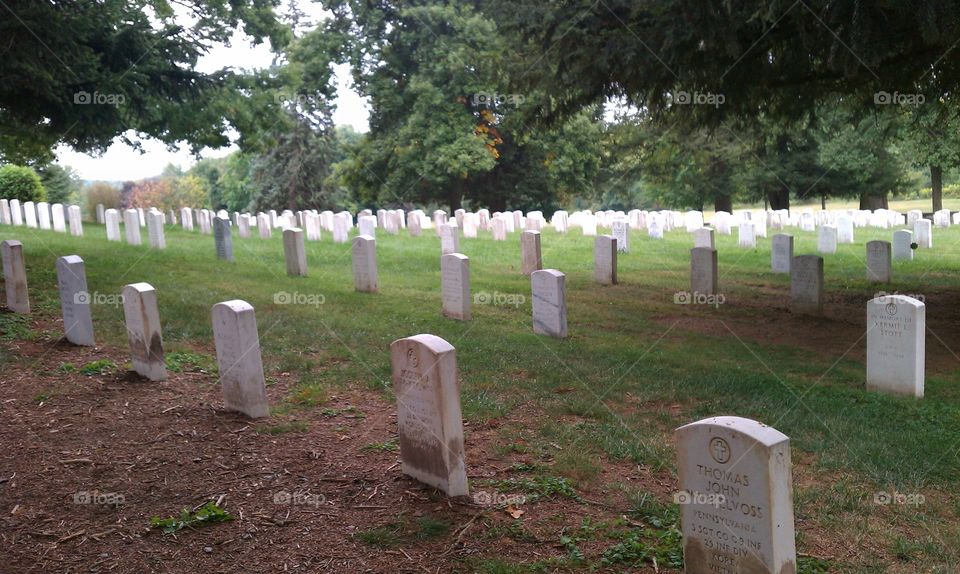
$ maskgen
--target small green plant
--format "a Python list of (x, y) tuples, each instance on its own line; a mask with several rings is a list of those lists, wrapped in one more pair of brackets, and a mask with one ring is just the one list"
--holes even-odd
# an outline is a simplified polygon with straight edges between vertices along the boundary
[(63, 373), (74, 373), (78, 372), (78, 368), (74, 364), (70, 363), (63, 363), (58, 366), (57, 371)]
[(166, 534), (174, 533), (184, 528), (233, 520), (233, 516), (223, 509), (217, 506), (215, 502), (211, 501), (205, 504), (194, 512), (184, 508), (178, 516), (163, 519), (156, 517), (151, 518), (151, 527), (161, 529)]
[(399, 450), (398, 439), (394, 438), (380, 443), (372, 443), (365, 445), (360, 449), (363, 451), (395, 452)]
[(215, 361), (211, 357), (202, 354), (185, 351), (175, 351), (166, 354), (165, 359), (166, 368), (170, 371), (176, 373), (185, 372), (216, 372), (217, 369)]
[(383, 526), (363, 531), (357, 532), (355, 536), (363, 542), (371, 546), (378, 548), (386, 548), (398, 545), (400, 542), (402, 530), (402, 524), (396, 523), (392, 523)]
[(417, 538), (423, 539), (441, 536), (447, 533), (451, 527), (450, 523), (444, 520), (428, 516), (417, 518), (417, 525), (418, 529)]
[(36, 334), (29, 328), (29, 315), (12, 313), (0, 313), (0, 340), (30, 340), (34, 338)]
[(112, 360), (106, 359), (93, 361), (86, 364), (80, 368), (80, 373), (87, 376), (100, 375), (104, 375), (117, 368), (117, 365)]
[(261, 434), (278, 435), (293, 432), (302, 432), (306, 431), (308, 427), (307, 423), (300, 421), (290, 421), (272, 425), (263, 425), (256, 427), (256, 432)]
[(493, 481), (493, 486), (498, 489), (507, 492), (521, 491), (526, 493), (530, 502), (539, 498), (560, 497), (579, 501), (583, 500), (566, 478), (551, 476), (536, 476), (527, 478), (511, 478)]
[(50, 395), (49, 395), (45, 393), (38, 393), (33, 399), (34, 402), (39, 403), (37, 404), (43, 403), (50, 399)]

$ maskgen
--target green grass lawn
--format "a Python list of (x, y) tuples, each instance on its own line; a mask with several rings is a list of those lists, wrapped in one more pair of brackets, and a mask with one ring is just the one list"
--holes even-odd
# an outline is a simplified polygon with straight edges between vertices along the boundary
[[(727, 414), (757, 419), (790, 435), (794, 454), (799, 547), (816, 531), (841, 542), (849, 529), (863, 529), (884, 555), (828, 556), (829, 562), (845, 571), (929, 571), (958, 561), (960, 485), (960, 359), (927, 334), (928, 358), (938, 368), (928, 370), (926, 396), (922, 401), (866, 393), (864, 389), (865, 364), (852, 352), (858, 338), (845, 336), (853, 319), (865, 323), (865, 303), (878, 291), (929, 294), (927, 317), (947, 310), (960, 292), (960, 228), (934, 230), (934, 249), (918, 251), (914, 262), (894, 261), (894, 283), (880, 288), (864, 281), (865, 241), (891, 238), (892, 230), (856, 229), (856, 243), (825, 257), (827, 317), (802, 323), (788, 311), (789, 277), (769, 272), (769, 239), (760, 239), (757, 250), (738, 249), (735, 236), (717, 236), (723, 306), (676, 305), (673, 294), (689, 288), (689, 233), (672, 231), (660, 242), (634, 231), (630, 253), (619, 256), (619, 286), (602, 287), (592, 283), (592, 237), (543, 231), (543, 265), (566, 272), (570, 338), (558, 341), (532, 334), (529, 279), (519, 274), (519, 235), (497, 243), (483, 232), (480, 239), (461, 239), (461, 250), (470, 257), (472, 293), (494, 303), (474, 305), (472, 322), (451, 321), (440, 316), (440, 242), (429, 229), (420, 238), (377, 234), (380, 293), (364, 294), (353, 291), (349, 244), (335, 245), (326, 232), (322, 242), (307, 242), (309, 277), (287, 278), (279, 232), (270, 240), (234, 238), (235, 263), (216, 260), (213, 238), (167, 226), (167, 250), (106, 242), (104, 227), (86, 223), (84, 238), (22, 228), (0, 227), (0, 238), (23, 241), (33, 307), (41, 313), (58, 314), (55, 257), (74, 253), (84, 258), (90, 292), (116, 295), (125, 284), (144, 281), (157, 289), (167, 353), (212, 353), (210, 309), (216, 302), (239, 298), (255, 306), (267, 378), (278, 372), (300, 373), (300, 395), (358, 386), (379, 389), (389, 401), (389, 343), (417, 333), (434, 333), (456, 346), (465, 419), (475, 424), (506, 415), (521, 405), (536, 405), (534, 450), (553, 443), (580, 453), (555, 469), (555, 473), (590, 480), (589, 460), (608, 458), (670, 473), (674, 467), (673, 427), (707, 416)], [(125, 346), (122, 307), (95, 304), (93, 311), (98, 344)], [(914, 509), (877, 506), (872, 497), (879, 490), (924, 494), (928, 503)], [(814, 347), (782, 337), (780, 321), (808, 328), (821, 342)], [(796, 254), (816, 253), (816, 235), (793, 229)], [(280, 292), (309, 304), (276, 304)], [(504, 429), (503, 445), (510, 445), (516, 436)], [(959, 326), (942, 324), (941, 338)]]

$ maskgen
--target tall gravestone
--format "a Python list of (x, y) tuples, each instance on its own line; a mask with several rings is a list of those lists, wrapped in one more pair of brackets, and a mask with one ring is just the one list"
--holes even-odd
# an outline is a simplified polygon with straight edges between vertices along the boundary
[(506, 219), (500, 217), (496, 217), (492, 219), (490, 224), (493, 238), (496, 241), (506, 241), (507, 237)]
[(525, 275), (529, 275), (535, 271), (542, 269), (541, 244), (541, 235), (539, 231), (527, 230), (520, 233), (521, 241), (521, 272)]
[(11, 224), (15, 226), (19, 226), (23, 225), (23, 211), (22, 206), (19, 200), (15, 199), (11, 199), (9, 202), (10, 210), (10, 220)]
[(867, 390), (913, 396), (921, 399), (924, 394), (925, 362), (925, 304), (917, 299), (901, 295), (885, 295), (867, 302)]
[(186, 231), (192, 231), (194, 227), (192, 208), (188, 207), (184, 207), (180, 209), (181, 215), (181, 224), (182, 228)]
[(616, 244), (618, 252), (625, 253), (629, 252), (629, 235), (630, 227), (629, 222), (625, 219), (615, 219), (611, 225), (611, 234), (616, 240)]
[(165, 235), (163, 215), (160, 211), (152, 210), (146, 214), (147, 220), (147, 224), (148, 238), (151, 248), (158, 249), (165, 249)]
[(828, 254), (836, 253), (837, 249), (837, 228), (830, 225), (823, 225), (818, 230), (818, 252)]
[(913, 233), (908, 230), (899, 230), (894, 232), (893, 236), (892, 253), (892, 258), (899, 260), (912, 260), (914, 256), (912, 245), (913, 241)]
[(37, 215), (37, 222), (40, 229), (45, 230), (51, 230), (51, 215), (49, 203), (45, 202), (38, 202), (35, 204)]
[(565, 275), (557, 270), (552, 269), (534, 271), (531, 275), (532, 308), (534, 333), (547, 335), (557, 338), (564, 338), (568, 335), (567, 326), (567, 317)]
[(721, 573), (736, 574), (793, 574), (797, 573), (790, 444), (787, 436), (773, 428), (752, 420), (733, 416), (721, 416), (698, 421), (678, 428), (675, 433), (677, 446), (681, 524), (685, 572), (692, 574)]
[(355, 291), (375, 293), (379, 290), (376, 254), (376, 240), (372, 237), (364, 235), (358, 235), (352, 241), (352, 262)]
[(58, 257), (56, 265), (58, 284), (65, 335), (70, 343), (81, 346), (95, 346), (91, 310), (91, 299), (87, 286), (84, 263), (80, 257), (75, 255)]
[(793, 258), (790, 271), (791, 277), (791, 308), (798, 313), (819, 315), (823, 310), (823, 299), (824, 273), (823, 258), (815, 255), (800, 255)]
[(64, 206), (60, 203), (55, 203), (50, 206), (51, 213), (52, 227), (55, 232), (66, 233), (66, 220)]
[(463, 496), (468, 494), (459, 382), (454, 347), (441, 338), (427, 333), (394, 341), (391, 345), (392, 384), (396, 395), (401, 467), (404, 474), (443, 491), (449, 496)]
[(234, 261), (232, 241), (231, 227), (229, 219), (217, 216), (213, 220), (213, 226), (216, 252), (218, 259), (229, 261)]
[(0, 255), (2, 255), (2, 266), (5, 284), (6, 302), (8, 309), (14, 312), (23, 314), (30, 313), (30, 307), (27, 284), (27, 278), (22, 243), (16, 240), (5, 240), (0, 245)]
[(221, 386), (226, 409), (242, 413), (253, 419), (269, 416), (269, 406), (266, 394), (265, 382), (257, 326), (254, 309), (249, 303), (241, 300), (233, 300), (215, 304), (212, 309), (212, 321)]
[(80, 206), (76, 205), (72, 205), (68, 207), (70, 234), (75, 237), (83, 236), (82, 215)]
[(37, 211), (35, 203), (31, 201), (27, 201), (23, 203), (23, 217), (25, 224), (28, 228), (37, 228)]
[(469, 258), (461, 253), (441, 255), (441, 280), (442, 302), (442, 314), (447, 317), (465, 321), (471, 319), (470, 280)]
[(756, 241), (756, 235), (754, 223), (750, 221), (742, 221), (738, 227), (738, 245), (742, 248), (755, 248), (757, 244)]
[(0, 224), (12, 225), (10, 206), (9, 200), (4, 198), (0, 198)]
[(283, 230), (283, 243), (287, 275), (290, 276), (307, 276), (307, 264), (304, 231), (298, 228), (288, 228)]
[(716, 295), (718, 292), (718, 258), (716, 249), (700, 248), (693, 248), (691, 251), (691, 269), (690, 273), (691, 281), (691, 292), (695, 294), (706, 295)]
[(925, 219), (917, 219), (914, 224), (914, 239), (919, 248), (932, 248), (932, 221)]
[(867, 281), (872, 282), (882, 282), (886, 283), (891, 281), (892, 255), (891, 242), (876, 240), (866, 243), (866, 268)]
[(97, 224), (105, 224), (105, 206), (102, 204), (97, 204), (96, 209), (96, 220)]
[(794, 240), (793, 236), (786, 234), (775, 234), (772, 239), (771, 260), (771, 270), (776, 273), (790, 273), (791, 261), (793, 257), (794, 245)]
[(120, 224), (120, 218), (118, 210), (114, 209), (108, 209), (105, 213), (105, 224), (107, 237), (108, 241), (121, 241)]
[(270, 239), (272, 236), (272, 226), (268, 215), (264, 213), (259, 213), (257, 216), (257, 228), (260, 239)]
[(128, 209), (124, 211), (124, 225), (125, 237), (128, 244), (133, 245), (140, 245), (141, 243), (140, 223), (139, 214), (136, 209)]
[(161, 325), (155, 288), (146, 283), (136, 283), (125, 286), (122, 292), (125, 323), (134, 370), (140, 375), (152, 381), (166, 380), (167, 374), (165, 365)]
[(597, 235), (594, 241), (594, 281), (601, 284), (612, 285), (617, 283), (617, 239), (610, 235)]

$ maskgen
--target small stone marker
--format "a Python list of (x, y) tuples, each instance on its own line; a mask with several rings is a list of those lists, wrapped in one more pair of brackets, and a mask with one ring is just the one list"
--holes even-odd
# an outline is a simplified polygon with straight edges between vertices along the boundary
[(349, 230), (352, 226), (352, 216), (348, 213), (341, 212), (334, 215), (333, 224), (333, 239), (335, 243), (346, 243), (349, 239)]
[(119, 222), (120, 217), (117, 209), (108, 209), (105, 213), (105, 220), (106, 232), (108, 241), (121, 241), (120, 227)]
[(27, 201), (22, 204), (25, 225), (29, 228), (37, 228), (37, 211), (35, 203), (31, 201)]
[(824, 225), (818, 229), (818, 252), (828, 254), (836, 253), (838, 240), (836, 226)]
[(539, 231), (527, 230), (521, 233), (521, 272), (525, 275), (529, 275), (535, 271), (542, 269), (541, 244), (541, 235)]
[(232, 239), (230, 222), (228, 218), (216, 216), (213, 220), (214, 235), (217, 257), (222, 260), (230, 261), (234, 260), (232, 244)]
[(919, 248), (932, 248), (932, 221), (925, 219), (917, 219), (914, 224), (914, 234), (915, 242), (918, 244)]
[(23, 225), (23, 211), (22, 206), (19, 200), (15, 199), (11, 199), (9, 202), (10, 210), (10, 220), (11, 224), (15, 226), (19, 226)]
[(443, 223), (439, 228), (439, 234), (441, 241), (441, 255), (460, 252), (459, 234), (457, 226), (450, 222), (447, 223)]
[(233, 300), (215, 304), (212, 309), (212, 321), (221, 386), (226, 409), (242, 413), (253, 419), (269, 416), (269, 405), (267, 399), (260, 347), (254, 308), (247, 302), (240, 300)]
[(694, 241), (694, 247), (699, 247), (711, 249), (715, 249), (715, 233), (713, 229), (701, 227), (701, 228), (694, 230), (692, 233)]
[(133, 245), (141, 245), (140, 225), (139, 212), (135, 209), (128, 209), (124, 211), (124, 225), (125, 237), (128, 244)]
[(49, 202), (37, 202), (35, 205), (38, 225), (41, 230), (51, 230), (50, 211)]
[(105, 223), (105, 206), (102, 204), (97, 204), (96, 209), (96, 222), (101, 225)]
[(695, 295), (716, 295), (718, 292), (718, 258), (716, 249), (700, 248), (693, 248), (691, 251), (691, 292)]
[(2, 266), (5, 284), (6, 298), (6, 304), (8, 309), (14, 312), (23, 314), (30, 313), (30, 308), (27, 285), (27, 277), (23, 252), (22, 243), (16, 240), (5, 240), (0, 245), (0, 255), (2, 255)]
[(771, 270), (776, 273), (790, 273), (793, 250), (794, 240), (793, 236), (786, 234), (775, 234), (772, 239), (771, 260)]
[(608, 285), (617, 284), (617, 239), (610, 235), (597, 235), (594, 241), (594, 278), (595, 282)]
[(465, 465), (463, 428), (460, 401), (460, 391), (454, 347), (441, 338), (427, 333), (397, 340), (391, 344), (392, 382), (396, 395), (401, 465), (401, 471), (406, 475), (443, 491), (449, 496), (464, 496), (468, 494), (468, 484)]
[(283, 230), (283, 243), (287, 276), (307, 276), (307, 264), (304, 231), (298, 228), (288, 228)]
[(914, 396), (918, 398), (924, 397), (925, 355), (925, 304), (917, 299), (901, 295), (885, 295), (867, 302), (867, 390)]
[(531, 275), (533, 326), (534, 333), (547, 335), (557, 338), (567, 338), (567, 313), (565, 291), (565, 275), (557, 270), (553, 269), (535, 270)]
[(867, 281), (872, 282), (890, 282), (892, 273), (891, 271), (892, 263), (891, 242), (876, 240), (866, 243), (866, 249)]
[(257, 227), (260, 239), (270, 239), (272, 236), (272, 230), (273, 226), (271, 225), (269, 215), (263, 213), (259, 213), (256, 218), (257, 220)]
[(742, 221), (738, 228), (738, 245), (742, 248), (755, 248), (757, 244), (756, 240), (755, 225), (750, 221)]
[(134, 370), (142, 376), (152, 381), (166, 380), (167, 374), (165, 365), (161, 326), (155, 289), (147, 283), (136, 283), (125, 286), (122, 293), (125, 322)]
[(82, 216), (81, 209), (78, 205), (70, 205), (68, 208), (70, 234), (75, 237), (83, 236)]
[(790, 446), (788, 437), (775, 429), (752, 420), (739, 417), (723, 416), (698, 421), (678, 428), (675, 433), (678, 457), (679, 492), (675, 495), (680, 507), (685, 572), (692, 574), (711, 573), (792, 574), (796, 572), (796, 559)]
[(496, 241), (506, 241), (507, 237), (507, 224), (506, 220), (500, 217), (497, 217), (492, 219), (490, 224), (493, 238)]
[(64, 206), (60, 203), (51, 204), (51, 211), (52, 227), (55, 232), (66, 233), (66, 223)]
[(193, 215), (191, 207), (183, 207), (180, 211), (181, 215), (180, 219), (182, 228), (187, 231), (192, 231), (194, 227)]
[(913, 239), (913, 233), (908, 230), (899, 230), (894, 232), (893, 236), (892, 255), (893, 259), (900, 260), (913, 260), (914, 254), (912, 247)]
[(7, 225), (11, 225), (12, 223), (10, 209), (10, 204), (9, 200), (4, 198), (0, 198), (0, 223)]
[(95, 346), (90, 304), (92, 299), (88, 291), (83, 260), (77, 255), (58, 257), (56, 265), (59, 291), (65, 334), (68, 341), (75, 345), (84, 346)]
[(165, 249), (165, 235), (163, 215), (160, 211), (152, 210), (146, 214), (147, 222), (148, 237), (151, 248), (158, 249)]
[(626, 253), (629, 252), (629, 235), (630, 227), (629, 222), (625, 219), (615, 219), (611, 225), (611, 234), (616, 240), (616, 245), (618, 252)]
[(376, 256), (376, 240), (372, 237), (364, 235), (358, 235), (352, 240), (352, 261), (355, 287), (355, 291), (374, 293), (378, 292), (378, 276)]
[(470, 279), (469, 258), (462, 254), (454, 253), (441, 256), (441, 280), (442, 302), (442, 314), (447, 317), (465, 321), (471, 319)]
[(821, 314), (823, 309), (823, 258), (816, 255), (800, 255), (793, 258), (790, 271), (791, 277), (791, 306), (794, 312), (806, 314)]

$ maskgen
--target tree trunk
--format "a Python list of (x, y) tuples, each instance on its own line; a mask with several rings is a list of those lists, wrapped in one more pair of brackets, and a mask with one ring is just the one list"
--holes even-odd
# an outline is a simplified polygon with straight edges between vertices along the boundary
[(769, 191), (767, 194), (771, 210), (778, 210), (785, 209), (789, 210), (790, 204), (790, 189), (783, 187), (776, 190)]
[(727, 195), (722, 195), (714, 198), (714, 211), (725, 211), (732, 214), (732, 200), (731, 196)]
[(880, 195), (874, 195), (862, 194), (860, 197), (860, 209), (864, 210), (888, 209), (888, 203), (886, 194)]
[(931, 185), (932, 193), (932, 207), (934, 212), (938, 211), (942, 209), (943, 172), (942, 166), (930, 166)]
[(822, 210), (826, 210), (826, 197), (825, 195), (821, 195), (821, 208)]
[(450, 211), (449, 214), (452, 217), (455, 211), (461, 208), (462, 202), (462, 192), (459, 184), (451, 186), (449, 194)]

